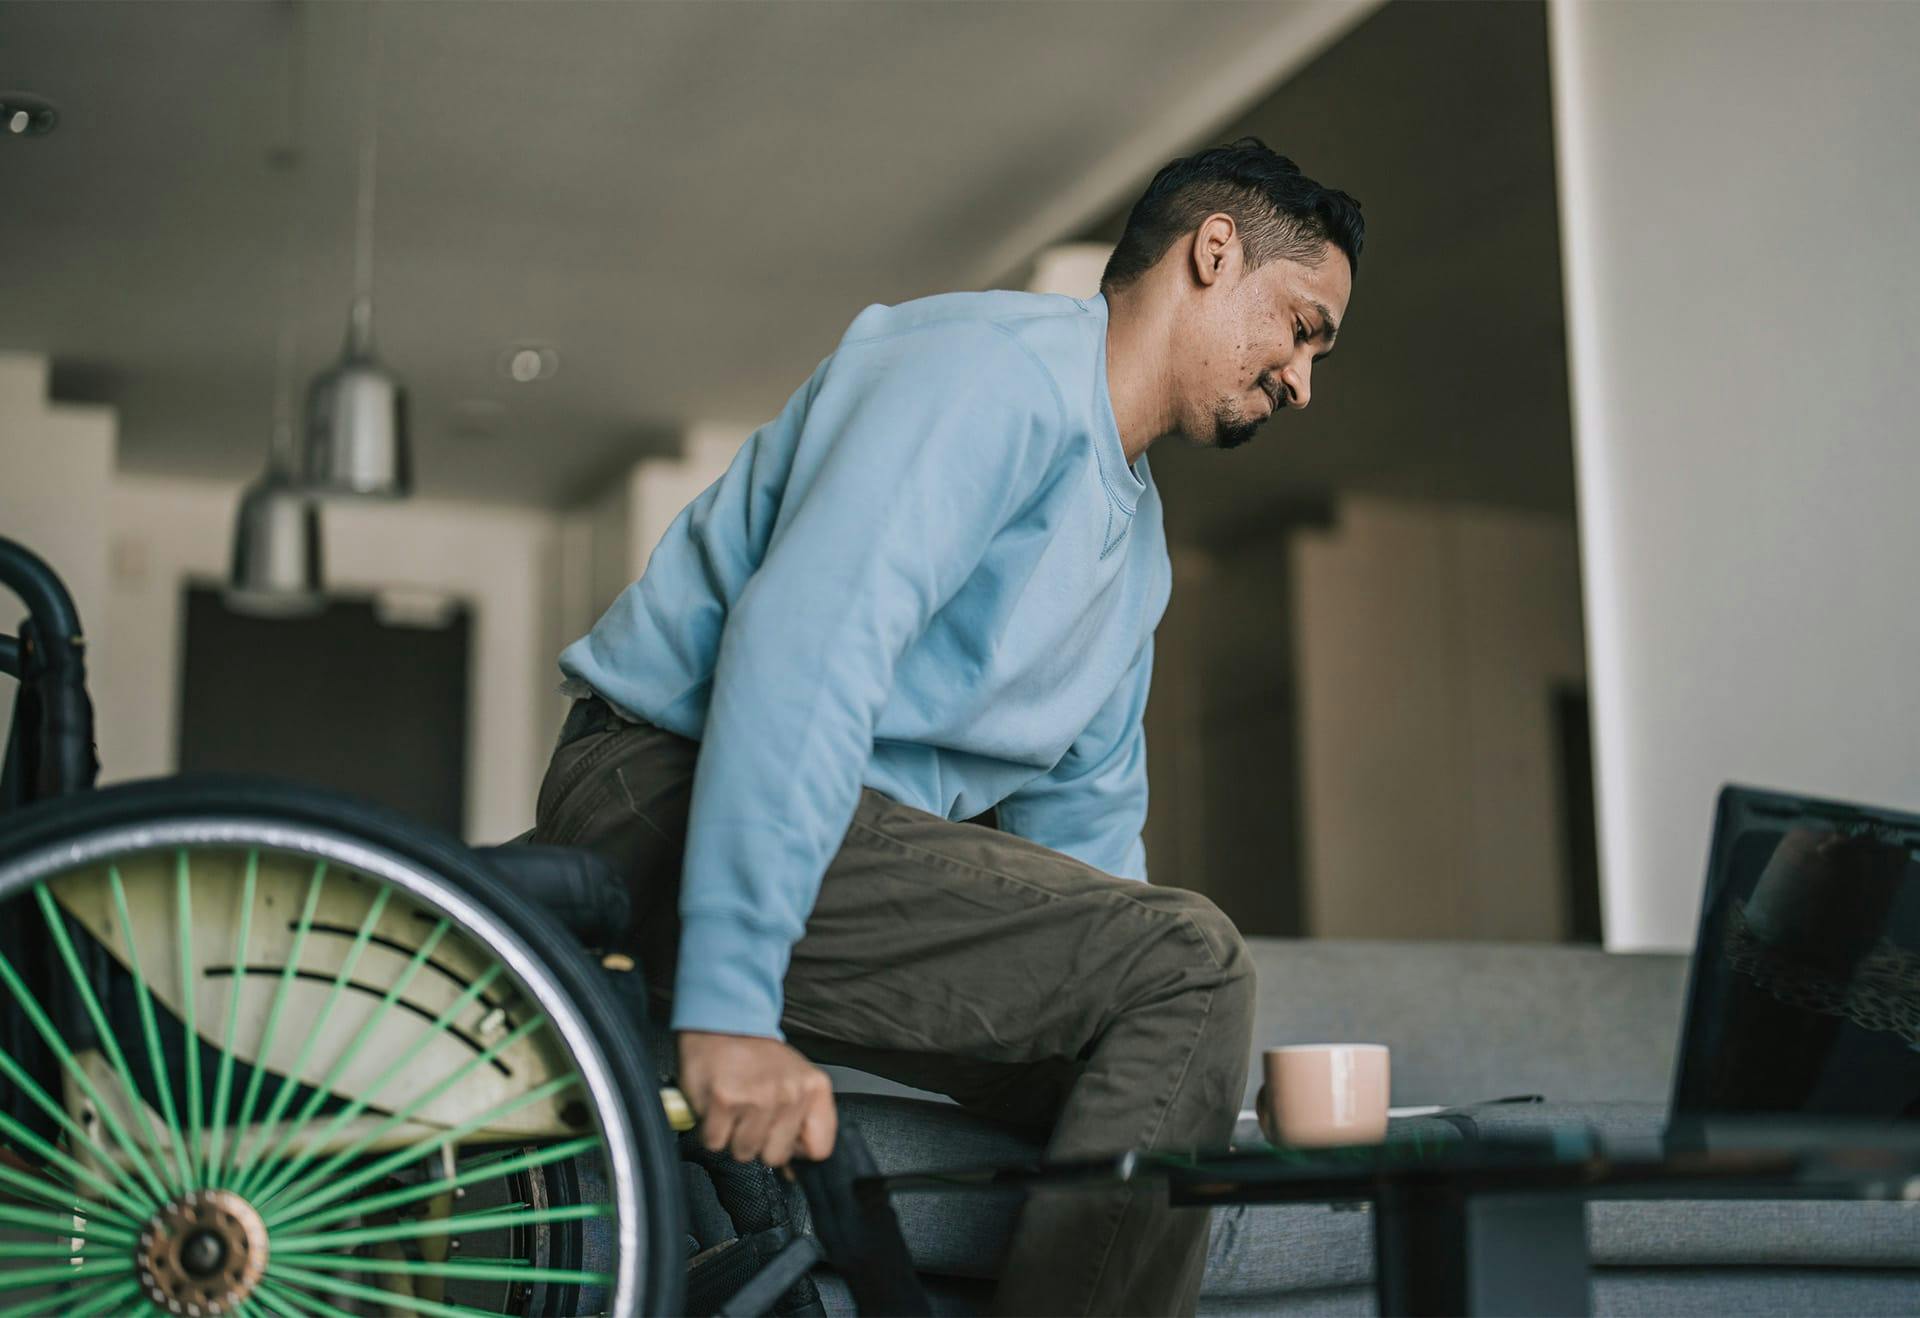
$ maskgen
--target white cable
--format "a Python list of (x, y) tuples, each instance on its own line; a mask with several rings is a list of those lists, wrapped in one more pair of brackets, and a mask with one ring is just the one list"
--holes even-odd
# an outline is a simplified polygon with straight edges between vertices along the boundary
[(281, 135), (289, 177), (286, 187), (287, 218), (276, 363), (273, 431), (270, 440), (269, 471), (291, 475), (295, 460), (292, 374), (298, 339), (295, 303), (299, 249), (304, 217), (299, 184), (302, 167), (300, 120), (304, 58), (301, 9), (298, 5), (289, 6), (291, 27), (287, 44), (285, 93), (283, 97)]
[(375, 165), (378, 135), (377, 96), (379, 69), (382, 52), (382, 36), (378, 2), (368, 4), (368, 20), (365, 83), (363, 90), (363, 119), (360, 148), (360, 169), (356, 247), (356, 299), (372, 300), (372, 245), (375, 193)]

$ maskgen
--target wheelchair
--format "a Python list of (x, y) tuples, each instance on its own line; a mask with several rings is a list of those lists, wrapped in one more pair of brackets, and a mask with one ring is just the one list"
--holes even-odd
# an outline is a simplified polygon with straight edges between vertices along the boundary
[[(172, 778), (98, 789), (80, 619), (58, 577), (26, 548), (0, 538), (0, 581), (27, 605), (18, 638), (0, 637), (0, 670), (18, 681), (0, 785), (0, 1318), (161, 1312), (193, 1318), (358, 1318), (369, 1313), (469, 1316), (686, 1313), (689, 1244), (677, 1134), (694, 1120), (655, 1062), (661, 1051), (632, 962), (589, 955), (603, 931), (625, 927), (626, 889), (590, 855), (538, 847), (471, 848), (394, 813), (332, 793), (241, 777)], [(841, 1269), (862, 1312), (928, 1312), (869, 1155), (850, 1128), (827, 1163), (797, 1166), (814, 1232), (785, 1241), (716, 1307), (732, 1314), (771, 1309), (823, 1255)]]

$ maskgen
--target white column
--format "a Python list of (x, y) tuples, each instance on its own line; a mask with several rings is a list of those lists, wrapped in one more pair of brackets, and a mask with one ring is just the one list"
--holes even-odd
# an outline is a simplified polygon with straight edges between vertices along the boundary
[(1920, 511), (1920, 454), (1912, 379), (1920, 348), (1914, 216), (1920, 211), (1919, 5), (1590, 4), (1553, 0), (1549, 12), (1607, 936), (1614, 948), (1687, 947), (1692, 941), (1714, 794), (1729, 779), (1920, 809)]

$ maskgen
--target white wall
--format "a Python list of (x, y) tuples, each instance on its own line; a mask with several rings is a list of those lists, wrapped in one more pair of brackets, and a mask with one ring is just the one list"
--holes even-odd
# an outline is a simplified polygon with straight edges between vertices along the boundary
[(1292, 557), (1308, 929), (1320, 937), (1555, 939), (1565, 936), (1565, 886), (1552, 691), (1584, 680), (1576, 535), (1568, 519), (1434, 503), (1351, 498), (1341, 502), (1333, 528), (1299, 534)]
[(1714, 791), (1731, 779), (1920, 809), (1920, 588), (1920, 449), (1912, 375), (1920, 352), (1920, 228), (1920, 4), (1589, 4), (1552, 0), (1550, 20), (1608, 944), (1624, 949), (1691, 945)]

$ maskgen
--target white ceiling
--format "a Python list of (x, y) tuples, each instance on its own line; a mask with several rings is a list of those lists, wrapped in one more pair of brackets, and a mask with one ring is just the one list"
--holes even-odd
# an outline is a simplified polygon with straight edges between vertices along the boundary
[[(779, 408), (862, 305), (1008, 280), (1040, 246), (1084, 227), (1133, 194), (1158, 164), (1203, 139), (1374, 7), (1339, 3), (382, 4), (376, 287), (382, 353), (411, 385), (422, 492), (561, 505), (698, 419), (759, 423)], [(50, 354), (58, 392), (121, 409), (121, 465), (138, 471), (238, 476), (258, 467), (270, 425), (290, 201), (302, 214), (295, 299), (300, 381), (337, 351), (350, 291), (354, 175), (368, 13), (364, 5), (70, 3), (0, 3), (0, 87), (43, 94), (61, 109), (59, 130), (39, 141), (0, 137), (0, 347)], [(504, 349), (530, 339), (559, 352), (553, 380), (516, 386), (497, 369)], [(298, 30), (304, 91), (295, 167), (281, 165), (287, 58)], [(470, 399), (501, 405), (490, 435), (461, 435), (455, 409)]]

